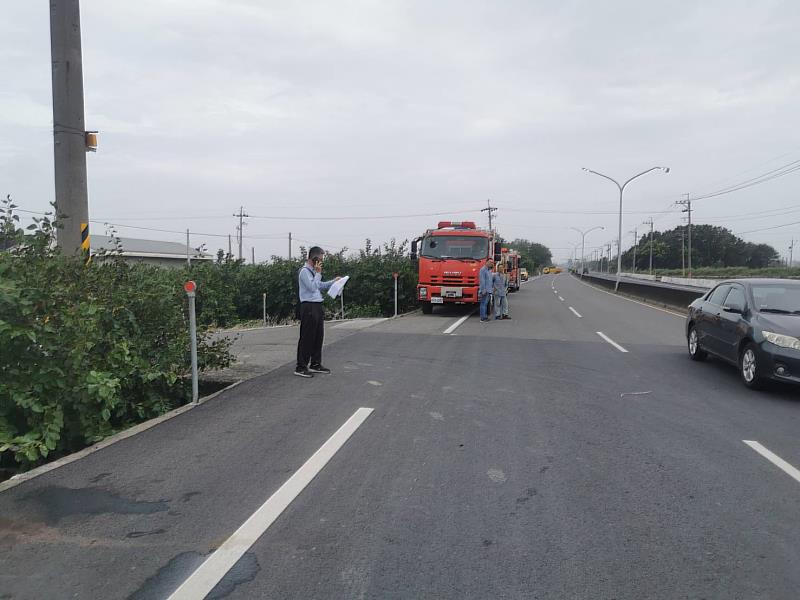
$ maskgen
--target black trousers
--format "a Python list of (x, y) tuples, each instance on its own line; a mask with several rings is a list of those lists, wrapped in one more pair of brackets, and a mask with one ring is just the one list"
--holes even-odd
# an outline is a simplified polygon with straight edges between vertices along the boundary
[(320, 365), (324, 335), (324, 312), (322, 303), (302, 302), (300, 308), (300, 335), (297, 353), (297, 368), (305, 368), (311, 365)]

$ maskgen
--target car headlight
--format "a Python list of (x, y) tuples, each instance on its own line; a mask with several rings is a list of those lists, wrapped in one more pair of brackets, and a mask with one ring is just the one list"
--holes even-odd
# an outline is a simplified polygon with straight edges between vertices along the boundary
[(796, 350), (800, 350), (800, 339), (787, 335), (764, 331), (763, 334), (767, 341), (777, 346), (784, 348), (788, 348)]
[(419, 296), (422, 297), (427, 297), (427, 288), (423, 287), (419, 289)]

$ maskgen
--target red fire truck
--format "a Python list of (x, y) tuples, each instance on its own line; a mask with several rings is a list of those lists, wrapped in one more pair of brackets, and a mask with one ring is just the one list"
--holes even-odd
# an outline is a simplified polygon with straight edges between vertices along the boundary
[(502, 248), (502, 263), (505, 267), (505, 271), (508, 279), (508, 292), (515, 292), (519, 290), (521, 286), (520, 253), (512, 249)]
[(431, 314), (435, 305), (451, 303), (464, 304), (478, 304), (479, 272), (489, 257), (499, 260), (501, 256), (501, 248), (493, 232), (477, 228), (474, 222), (468, 221), (457, 222), (449, 221), (441, 221), (436, 229), (428, 230), (423, 236), (412, 241), (411, 254), (413, 260), (418, 260), (419, 268), (417, 291), (417, 297), (425, 314)]

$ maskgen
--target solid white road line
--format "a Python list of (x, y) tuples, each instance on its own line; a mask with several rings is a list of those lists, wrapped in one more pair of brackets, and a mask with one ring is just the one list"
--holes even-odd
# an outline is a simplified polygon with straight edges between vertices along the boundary
[(473, 313), (464, 316), (460, 318), (443, 332), (445, 334), (450, 334), (457, 328), (467, 320)]
[(581, 318), (582, 318), (582, 315), (577, 312), (574, 308), (570, 306), (569, 309), (573, 313), (574, 313), (576, 317)]
[(770, 451), (756, 441), (744, 440), (742, 441), (758, 453), (777, 466), (798, 482), (800, 482), (800, 471), (792, 465)]
[(608, 343), (616, 348), (621, 352), (625, 353), (629, 352), (625, 348), (615, 342), (610, 338), (602, 332), (598, 331), (597, 334)]
[(329, 461), (374, 410), (370, 408), (359, 408), (308, 460), (295, 474), (291, 477), (226, 541), (170, 596), (168, 600), (198, 600), (206, 597), (216, 585), (325, 466)]

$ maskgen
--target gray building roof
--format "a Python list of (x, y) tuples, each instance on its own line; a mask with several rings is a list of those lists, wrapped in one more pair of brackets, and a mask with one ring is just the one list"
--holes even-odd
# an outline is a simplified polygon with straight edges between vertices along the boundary
[[(122, 256), (186, 259), (186, 245), (181, 243), (173, 242), (127, 238), (119, 238), (122, 248)], [(115, 249), (111, 237), (99, 235), (91, 235), (91, 251), (96, 252), (102, 249), (109, 251)], [(213, 256), (204, 252), (198, 252), (195, 248), (190, 248), (190, 255), (192, 259), (211, 260)]]

